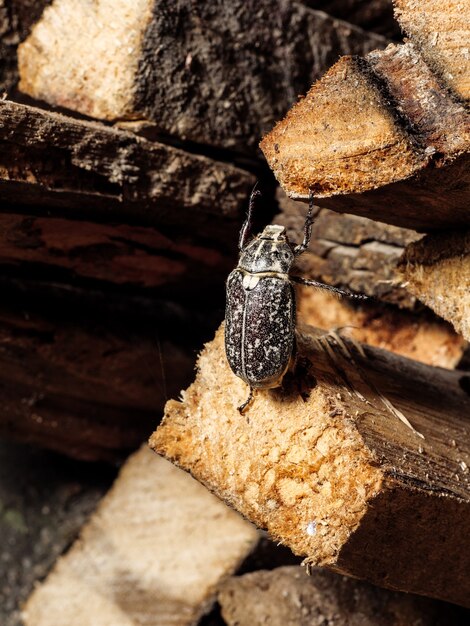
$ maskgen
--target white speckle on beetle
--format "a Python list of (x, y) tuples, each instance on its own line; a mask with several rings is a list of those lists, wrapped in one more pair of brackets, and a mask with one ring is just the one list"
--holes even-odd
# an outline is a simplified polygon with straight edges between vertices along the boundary
[(306, 527), (306, 531), (307, 535), (311, 536), (315, 536), (317, 532), (317, 525), (316, 521), (312, 521), (308, 523)]

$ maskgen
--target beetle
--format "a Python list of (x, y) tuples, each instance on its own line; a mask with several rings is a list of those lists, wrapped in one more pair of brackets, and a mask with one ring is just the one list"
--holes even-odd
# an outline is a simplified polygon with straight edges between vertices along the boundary
[(237, 267), (230, 273), (226, 285), (225, 341), (226, 356), (232, 371), (249, 385), (249, 397), (238, 409), (242, 415), (252, 401), (254, 390), (279, 387), (285, 374), (295, 359), (296, 305), (294, 283), (316, 287), (353, 298), (366, 299), (364, 295), (351, 293), (323, 283), (290, 274), (294, 262), (309, 246), (314, 218), (314, 195), (309, 193), (309, 204), (303, 230), (303, 241), (296, 245), (289, 241), (285, 228), (279, 225), (267, 225), (259, 235), (252, 235), (255, 198), (261, 194), (255, 185), (251, 195), (246, 219), (241, 229), (239, 239), (239, 259)]

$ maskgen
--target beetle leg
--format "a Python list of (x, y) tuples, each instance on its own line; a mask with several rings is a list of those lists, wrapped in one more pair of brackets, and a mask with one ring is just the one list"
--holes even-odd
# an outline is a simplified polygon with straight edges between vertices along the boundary
[(361, 294), (355, 294), (341, 289), (333, 286), (316, 281), (317, 280), (308, 279), (298, 276), (289, 276), (290, 280), (299, 284), (307, 286), (310, 286), (330, 291), (339, 295), (344, 296), (355, 299), (368, 299), (368, 296)]
[(240, 251), (243, 250), (251, 236), (252, 232), (253, 222), (252, 216), (253, 212), (255, 198), (261, 195), (261, 192), (257, 188), (258, 183), (257, 181), (251, 193), (247, 215), (244, 223), (241, 229), (239, 237), (239, 242), (238, 246)]
[(249, 406), (253, 399), (254, 395), (254, 390), (251, 386), (248, 398), (243, 404), (238, 407), (238, 410), (241, 415), (243, 415), (245, 410)]
[(304, 225), (304, 237), (302, 243), (294, 247), (294, 252), (295, 256), (299, 256), (301, 254), (306, 251), (310, 243), (311, 237), (312, 227), (314, 220), (314, 196), (311, 190), (309, 193), (309, 205), (307, 214), (306, 219)]

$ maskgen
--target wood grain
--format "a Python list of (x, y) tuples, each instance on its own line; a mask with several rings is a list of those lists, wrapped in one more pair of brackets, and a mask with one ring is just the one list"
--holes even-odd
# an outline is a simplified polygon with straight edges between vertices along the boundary
[(465, 544), (470, 528), (470, 449), (468, 445), (468, 418), (470, 407), (465, 374), (429, 367), (375, 348), (360, 348), (346, 340), (317, 340), (321, 332), (306, 329), (298, 337), (300, 360), (296, 377), (286, 380), (281, 390), (259, 392), (244, 418), (236, 409), (246, 398), (247, 386), (232, 374), (225, 360), (222, 331), (200, 356), (198, 376), (181, 400), (167, 403), (165, 420), (150, 439), (152, 447), (184, 468), (248, 518), (312, 564), (323, 565), (388, 588), (422, 594), (469, 606), (468, 570), (470, 565)]
[(143, 119), (156, 123), (156, 132), (184, 140), (255, 155), (259, 139), (340, 54), (362, 54), (387, 44), (384, 38), (289, 0), (234, 0), (213, 5), (185, 0), (170, 5), (160, 0), (121, 1), (118, 6), (110, 0), (100, 0), (91, 4), (65, 0), (58, 0), (46, 11), (28, 39), (19, 49), (20, 89), (30, 96), (98, 118), (113, 121)]
[(364, 59), (343, 57), (312, 88), (309, 92), (263, 140), (261, 147), (275, 175), (288, 195), (295, 199), (307, 200), (310, 189), (325, 207), (416, 230), (431, 230), (469, 222), (468, 202), (469, 196), (468, 154), (470, 149), (470, 117), (463, 104), (441, 84), (412, 43), (391, 45), (384, 51), (371, 52)]
[(414, 41), (429, 64), (439, 75), (442, 80), (461, 98), (468, 101), (470, 97), (470, 57), (468, 51), (468, 43), (470, 36), (470, 8), (468, 3), (463, 3), (456, 0), (447, 0), (443, 3), (437, 0), (394, 0), (396, 17), (406, 35)]
[(400, 261), (399, 268), (407, 289), (428, 306), (438, 315), (450, 322), (460, 334), (470, 341), (470, 230), (456, 232), (444, 233), (438, 236), (427, 236), (422, 241), (414, 243), (407, 247)]
[(49, 626), (53, 623), (71, 626), (90, 626), (98, 624), (111, 624), (115, 626), (137, 626), (143, 624), (163, 626), (195, 626), (202, 615), (210, 609), (215, 599), (215, 589), (219, 580), (233, 572), (256, 544), (258, 535), (255, 529), (205, 490), (190, 477), (144, 447), (126, 462), (114, 486), (82, 531), (81, 536), (66, 555), (59, 560), (51, 574), (33, 593), (25, 606), (24, 619), (26, 626)]
[(247, 200), (255, 181), (254, 176), (231, 165), (138, 137), (132, 133), (114, 129), (98, 123), (83, 121), (33, 107), (2, 100), (0, 107), (0, 200), (8, 205), (37, 206), (50, 210), (60, 209), (63, 214), (117, 222), (128, 221), (146, 225), (173, 224), (192, 232), (197, 226), (208, 236), (226, 231), (228, 223), (236, 226), (244, 214)]

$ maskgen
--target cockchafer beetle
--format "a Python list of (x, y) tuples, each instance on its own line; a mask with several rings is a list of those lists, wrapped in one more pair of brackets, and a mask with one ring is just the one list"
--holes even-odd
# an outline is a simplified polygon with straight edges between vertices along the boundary
[(228, 277), (226, 287), (225, 344), (226, 355), (232, 371), (250, 386), (249, 398), (237, 409), (242, 415), (252, 400), (254, 389), (271, 389), (279, 386), (295, 355), (296, 302), (293, 282), (328, 290), (337, 294), (360, 299), (367, 297), (360, 294), (353, 294), (317, 281), (289, 274), (294, 260), (308, 249), (313, 224), (314, 200), (310, 192), (308, 211), (303, 230), (304, 234), (302, 243), (297, 245), (290, 242), (282, 225), (267, 225), (259, 235), (252, 236), (254, 199), (261, 193), (255, 187), (251, 194), (247, 216), (240, 232), (239, 241), (239, 264)]

